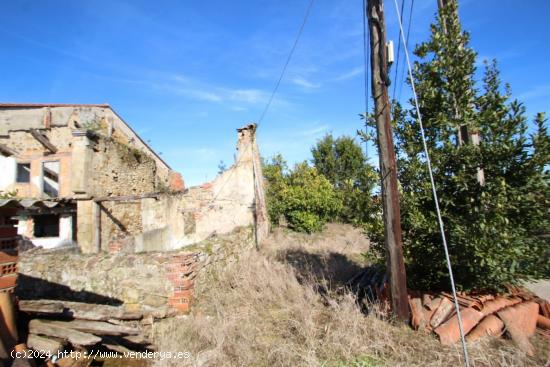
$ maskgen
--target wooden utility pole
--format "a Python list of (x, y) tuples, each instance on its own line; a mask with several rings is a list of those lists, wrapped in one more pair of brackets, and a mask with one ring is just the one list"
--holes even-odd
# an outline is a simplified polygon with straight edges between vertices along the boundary
[[(459, 146), (470, 143), (478, 147), (480, 143), (480, 135), (478, 131), (473, 131), (469, 129), (467, 125), (462, 125), (458, 127), (457, 134), (457, 141)], [(447, 34), (447, 25), (448, 20), (444, 16), (443, 10), (447, 7), (450, 1), (458, 1), (456, 0), (437, 0), (439, 13), (441, 18), (441, 24), (443, 32)], [(478, 166), (476, 176), (478, 182), (482, 187), (485, 183), (485, 177), (484, 170)], [(452, 95), (455, 112), (454, 110), (454, 116), (457, 121), (461, 119), (460, 112), (458, 111), (458, 107), (456, 99), (456, 96)], [(462, 43), (459, 47), (463, 47)], [(456, 14), (456, 15), (458, 19), (458, 14)]]
[(377, 126), (377, 133), (379, 152), (379, 162), (381, 178), (381, 188), (385, 229), (385, 243), (388, 251), (387, 266), (389, 274), (392, 309), (394, 316), (401, 321), (409, 321), (409, 310), (406, 281), (406, 276), (403, 255), (399, 200), (396, 166), (396, 158), (393, 143), (390, 109), (391, 108), (388, 93), (389, 79), (386, 46), (386, 33), (383, 9), (383, 0), (368, 0), (366, 12), (370, 31), (372, 87), (372, 92), (375, 103), (375, 115)]

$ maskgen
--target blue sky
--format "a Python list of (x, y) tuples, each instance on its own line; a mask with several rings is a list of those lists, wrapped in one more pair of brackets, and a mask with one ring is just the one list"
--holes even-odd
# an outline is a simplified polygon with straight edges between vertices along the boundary
[[(310, 0), (158, 1), (121, 0), (69, 1), (12, 0), (3, 2), (0, 14), (0, 81), (0, 102), (109, 103), (175, 169), (182, 173), (187, 184), (196, 184), (214, 178), (220, 159), (230, 165), (233, 161), (237, 127), (258, 119), (275, 84)], [(362, 0), (316, 0), (308, 23), (276, 97), (258, 132), (260, 149), (266, 157), (281, 151), (291, 163), (309, 158), (311, 146), (327, 132), (353, 135), (362, 124), (357, 115), (364, 111), (362, 24)], [(531, 0), (520, 3), (510, 0), (460, 0), (460, 13), (465, 29), (471, 32), (473, 46), (481, 58), (498, 58), (504, 81), (511, 83), (514, 95), (524, 101), (531, 116), (538, 111), (550, 111), (550, 74), (548, 70), (550, 31), (547, 25), (550, 3), (545, 0)], [(436, 10), (437, 0), (415, 0), (411, 45), (426, 38)], [(393, 0), (385, 0), (389, 37), (394, 40), (397, 49), (397, 25)], [(408, 95), (408, 87), (403, 87), (403, 99)], [(406, 20), (410, 0), (406, 0)]]

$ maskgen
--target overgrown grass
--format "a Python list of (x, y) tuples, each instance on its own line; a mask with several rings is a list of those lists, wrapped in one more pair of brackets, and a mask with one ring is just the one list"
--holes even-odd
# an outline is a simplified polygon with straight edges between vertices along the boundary
[[(324, 258), (333, 249), (346, 248), (344, 243), (334, 243), (326, 248), (313, 249), (309, 243), (300, 248), (302, 237), (280, 236), (280, 248), (274, 251), (273, 244), (261, 251), (249, 250), (242, 253), (238, 261), (215, 264), (198, 284), (196, 291), (198, 298), (191, 315), (182, 318), (165, 320), (154, 325), (155, 339), (161, 351), (190, 351), (193, 357), (189, 360), (164, 361), (163, 364), (203, 366), (325, 366), (329, 367), (358, 366), (462, 366), (460, 346), (444, 347), (434, 338), (411, 330), (408, 326), (392, 324), (378, 315), (374, 306), (369, 316), (362, 313), (353, 294), (341, 291), (331, 302), (327, 302), (327, 293), (318, 291), (332, 282), (329, 278), (321, 285), (317, 276), (308, 277), (298, 273), (301, 268), (288, 262), (279, 254), (297, 250)], [(543, 353), (536, 359), (527, 357), (508, 341), (492, 340), (468, 346), (473, 366), (544, 366)], [(319, 273), (331, 277), (331, 272)], [(539, 350), (545, 347), (539, 342)]]

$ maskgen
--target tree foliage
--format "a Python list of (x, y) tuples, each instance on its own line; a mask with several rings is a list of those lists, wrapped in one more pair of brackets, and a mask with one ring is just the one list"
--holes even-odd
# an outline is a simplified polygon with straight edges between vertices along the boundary
[(286, 163), (281, 155), (277, 155), (268, 162), (264, 162), (264, 174), (268, 183), (267, 193), (269, 214), (272, 221), (276, 224), (282, 216), (289, 223), (290, 227), (297, 231), (311, 233), (320, 230), (325, 223), (336, 216), (341, 209), (342, 203), (340, 198), (329, 181), (313, 167), (304, 162), (297, 164), (293, 170), (288, 170)]
[(368, 234), (372, 242), (382, 243), (382, 215), (379, 198), (375, 193), (379, 179), (377, 171), (368, 161), (359, 143), (349, 136), (341, 136), (335, 139), (331, 134), (327, 134), (323, 139), (319, 140), (315, 146), (311, 149), (314, 167), (330, 181), (342, 199), (342, 209), (338, 214), (338, 220), (347, 223), (351, 223), (363, 227)]
[[(550, 227), (550, 208), (549, 183), (550, 141), (543, 114), (536, 115), (533, 128), (529, 128), (524, 106), (511, 98), (509, 87), (502, 88), (496, 63), (486, 64), (481, 88), (476, 90), (475, 67), (476, 54), (468, 45), (469, 35), (461, 30), (455, 3), (451, 1), (443, 13), (446, 23), (447, 32), (442, 31), (441, 18), (431, 26), (431, 38), (418, 46), (415, 51), (420, 60), (414, 66), (414, 81), (418, 95), (443, 218), (456, 281), (461, 289), (500, 289), (509, 284), (517, 284), (527, 279), (549, 276), (549, 242), (542, 236)], [(421, 138), (415, 109), (404, 110), (397, 104), (394, 113), (396, 141), (398, 152), (398, 173), (402, 191), (402, 224), (404, 232), (405, 250), (409, 267), (408, 277), (414, 286), (421, 288), (447, 288), (448, 278)], [(457, 133), (461, 126), (466, 126), (470, 133), (479, 133), (480, 144), (459, 144)], [(485, 184), (480, 184), (475, 176), (481, 167), (485, 176)]]

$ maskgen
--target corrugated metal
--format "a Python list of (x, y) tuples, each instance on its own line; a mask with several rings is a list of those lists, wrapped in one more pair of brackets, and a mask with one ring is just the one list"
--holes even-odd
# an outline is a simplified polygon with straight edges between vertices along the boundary
[(4, 207), (11, 208), (23, 209), (36, 208), (53, 208), (61, 204), (66, 203), (66, 201), (58, 201), (35, 199), (19, 199), (14, 198), (10, 199), (0, 199), (0, 208)]

